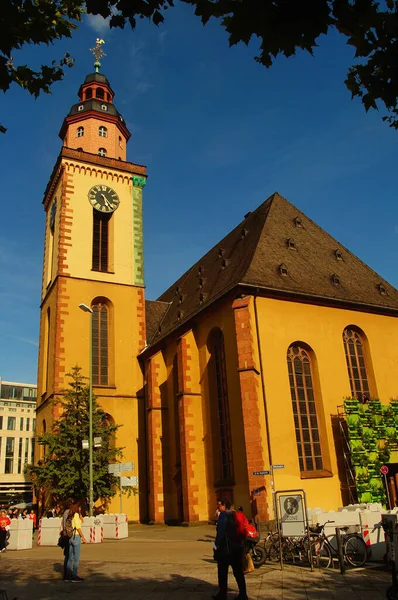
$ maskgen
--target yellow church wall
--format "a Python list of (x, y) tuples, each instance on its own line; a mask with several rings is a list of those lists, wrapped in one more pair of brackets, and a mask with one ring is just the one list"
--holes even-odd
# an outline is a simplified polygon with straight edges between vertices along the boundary
[[(335, 509), (341, 505), (341, 493), (332, 428), (331, 416), (337, 414), (337, 406), (342, 404), (346, 396), (350, 396), (350, 387), (342, 338), (343, 331), (349, 324), (359, 327), (367, 337), (378, 394), (382, 402), (386, 403), (390, 397), (397, 395), (397, 378), (398, 348), (396, 342), (398, 330), (398, 321), (390, 317), (341, 309), (310, 305), (265, 298), (257, 298), (260, 337), (273, 464), (284, 464), (284, 469), (274, 471), (275, 489), (290, 489), (305, 488), (307, 495), (307, 500), (310, 507), (320, 506), (326, 510)], [(316, 359), (313, 369), (319, 378), (319, 389), (315, 389), (318, 406), (322, 407), (324, 426), (320, 423), (323, 445), (322, 449), (326, 469), (328, 461), (332, 477), (305, 479), (300, 476), (286, 357), (288, 346), (297, 341), (306, 343), (312, 350)]]
[[(94, 278), (105, 283), (114, 281), (120, 284), (133, 284), (133, 209), (131, 176), (123, 175), (116, 171), (109, 168), (90, 168), (64, 159), (63, 163), (70, 178), (68, 196), (69, 205), (73, 210), (70, 245), (67, 249), (66, 262), (68, 266), (68, 272), (79, 278)], [(109, 228), (110, 240), (109, 272), (92, 271), (93, 208), (88, 199), (88, 192), (94, 185), (106, 185), (115, 190), (119, 197), (120, 202), (119, 206), (112, 215)]]

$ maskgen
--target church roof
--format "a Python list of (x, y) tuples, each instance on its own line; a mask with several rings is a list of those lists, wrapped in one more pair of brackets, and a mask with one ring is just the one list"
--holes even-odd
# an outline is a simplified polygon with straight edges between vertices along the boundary
[(158, 329), (160, 323), (163, 317), (170, 305), (170, 303), (166, 302), (146, 300), (145, 302), (146, 330), (147, 340), (151, 340), (154, 336)]
[[(147, 335), (149, 344), (155, 343), (237, 286), (258, 289), (258, 294), (276, 297), (292, 298), (307, 302), (341, 306), (348, 308), (398, 316), (398, 290), (389, 284), (364, 263), (278, 193), (275, 193), (253, 212), (247, 214), (244, 220), (175, 282), (158, 300), (170, 304), (168, 309), (158, 323), (152, 339)], [(150, 329), (154, 331), (153, 322)]]

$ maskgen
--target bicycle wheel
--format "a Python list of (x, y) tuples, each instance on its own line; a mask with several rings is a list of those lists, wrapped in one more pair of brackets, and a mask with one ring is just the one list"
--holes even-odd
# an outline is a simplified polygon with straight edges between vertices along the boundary
[(329, 568), (332, 562), (332, 555), (330, 549), (323, 540), (317, 540), (311, 543), (311, 551), (313, 564), (316, 568), (318, 566), (321, 568)]
[(367, 549), (366, 545), (364, 541), (360, 536), (356, 535), (348, 536), (343, 547), (343, 552), (346, 559), (348, 563), (355, 567), (360, 567), (364, 565), (366, 561), (367, 557)]

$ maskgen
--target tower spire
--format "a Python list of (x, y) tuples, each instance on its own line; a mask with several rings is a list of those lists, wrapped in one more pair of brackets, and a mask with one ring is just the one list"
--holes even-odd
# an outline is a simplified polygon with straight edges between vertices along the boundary
[(101, 64), (100, 59), (106, 55), (102, 47), (105, 42), (103, 39), (97, 38), (96, 41), (96, 45), (92, 48), (90, 48), (90, 50), (94, 56), (95, 60), (94, 64), (95, 70), (98, 74)]

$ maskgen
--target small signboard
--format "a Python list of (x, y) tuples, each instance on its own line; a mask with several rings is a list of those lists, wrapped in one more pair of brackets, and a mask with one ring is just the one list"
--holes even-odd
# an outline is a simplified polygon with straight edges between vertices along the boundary
[(389, 473), (389, 469), (388, 466), (384, 465), (380, 468), (380, 471), (383, 475), (387, 475)]
[(138, 486), (138, 476), (132, 476), (128, 477), (124, 476), (122, 477), (121, 478), (121, 486), (124, 487), (134, 487)]
[(254, 476), (258, 476), (269, 475), (270, 473), (270, 471), (268, 470), (263, 470), (261, 471), (256, 471), (251, 474)]
[(285, 467), (285, 465), (283, 464), (275, 464), (277, 465), (272, 465), (272, 469), (284, 469)]
[(303, 497), (298, 494), (290, 494), (288, 495), (280, 495), (279, 498), (280, 517), (281, 519), (282, 537), (302, 537), (306, 535), (305, 520), (303, 501)]
[(128, 462), (124, 463), (117, 463), (108, 465), (108, 473), (116, 475), (120, 475), (121, 473), (134, 471), (134, 463), (132, 462)]

